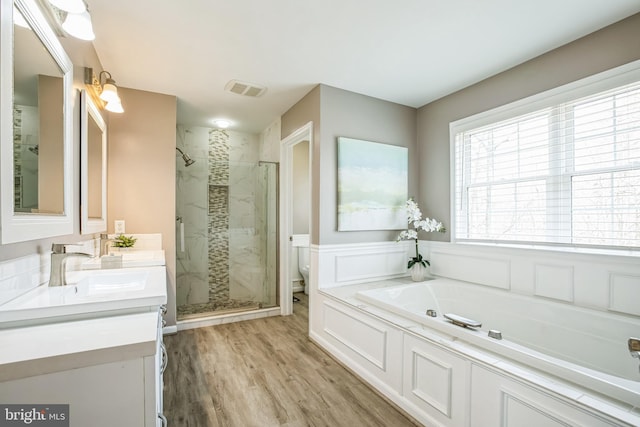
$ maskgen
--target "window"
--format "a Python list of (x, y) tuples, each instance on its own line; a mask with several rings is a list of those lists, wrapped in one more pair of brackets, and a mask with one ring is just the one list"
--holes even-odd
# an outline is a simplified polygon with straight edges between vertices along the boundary
[(556, 95), (536, 98), (528, 112), (520, 114), (528, 106), (526, 102), (451, 124), (454, 155), (453, 180), (454, 235), (457, 241), (557, 244), (561, 245), (635, 248), (640, 247), (640, 77), (636, 72), (635, 81), (602, 91), (602, 79), (598, 80), (599, 91), (585, 96), (585, 86)]

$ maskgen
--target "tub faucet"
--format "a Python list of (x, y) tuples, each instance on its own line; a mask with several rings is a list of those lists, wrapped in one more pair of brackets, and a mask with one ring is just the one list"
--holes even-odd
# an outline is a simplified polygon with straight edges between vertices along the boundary
[[(638, 338), (630, 337), (628, 340), (628, 348), (630, 353), (633, 358), (637, 358), (640, 359), (640, 339)], [(639, 365), (639, 369), (640, 371), (640, 367)]]
[(67, 244), (56, 244), (52, 244), (51, 265), (49, 284), (50, 287), (59, 286), (66, 286), (66, 262), (69, 257), (91, 257), (90, 254), (79, 252), (67, 252)]

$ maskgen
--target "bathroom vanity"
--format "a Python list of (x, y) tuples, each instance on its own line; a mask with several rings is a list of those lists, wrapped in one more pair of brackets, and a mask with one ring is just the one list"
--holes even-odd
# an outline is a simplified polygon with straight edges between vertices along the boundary
[(71, 425), (112, 426), (117, 425), (153, 427), (167, 424), (162, 412), (162, 375), (167, 362), (162, 336), (163, 317), (166, 301), (166, 271), (164, 265), (110, 270), (92, 270), (71, 272), (68, 286), (50, 287), (44, 284), (0, 307), (0, 402), (20, 404), (69, 404)]

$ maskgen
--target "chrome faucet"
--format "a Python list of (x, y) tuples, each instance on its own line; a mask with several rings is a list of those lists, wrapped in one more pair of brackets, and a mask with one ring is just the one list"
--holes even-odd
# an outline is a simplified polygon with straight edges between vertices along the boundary
[(69, 257), (91, 257), (90, 254), (79, 252), (67, 252), (67, 244), (56, 244), (52, 244), (51, 265), (49, 284), (50, 287), (59, 286), (66, 286), (66, 262)]
[(109, 254), (109, 251), (110, 243), (114, 241), (114, 239), (110, 239), (107, 234), (100, 234), (100, 247), (99, 256), (101, 257)]

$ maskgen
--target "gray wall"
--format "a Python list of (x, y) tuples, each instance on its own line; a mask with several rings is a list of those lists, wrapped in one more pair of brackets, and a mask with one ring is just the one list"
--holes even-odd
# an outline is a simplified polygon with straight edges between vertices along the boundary
[(309, 229), (310, 238), (310, 242), (317, 244), (319, 240), (318, 209), (319, 209), (320, 151), (320, 107), (321, 87), (319, 85), (314, 88), (291, 108), (281, 117), (281, 139), (285, 139), (295, 131), (309, 122), (313, 122), (313, 148), (311, 170), (312, 171), (311, 196), (311, 221)]
[(324, 85), (320, 85), (282, 116), (282, 139), (309, 121), (314, 121), (314, 139), (312, 173), (312, 209), (311, 244), (331, 244), (386, 241), (395, 239), (398, 231), (365, 231), (337, 232), (337, 137), (342, 136), (408, 147), (409, 151), (409, 195), (416, 195), (418, 191), (416, 151), (416, 109)]
[[(640, 13), (547, 53), (527, 62), (418, 109), (417, 130), (420, 187), (419, 196), (425, 215), (434, 217), (442, 221), (450, 228), (449, 166), (450, 156), (449, 123), (550, 89), (640, 59)], [(448, 231), (445, 235), (438, 233), (429, 233), (427, 238), (435, 240), (451, 240)]]
[(293, 234), (309, 234), (310, 195), (309, 188), (309, 145), (306, 140), (297, 144), (293, 148), (293, 210), (292, 214), (293, 230)]

